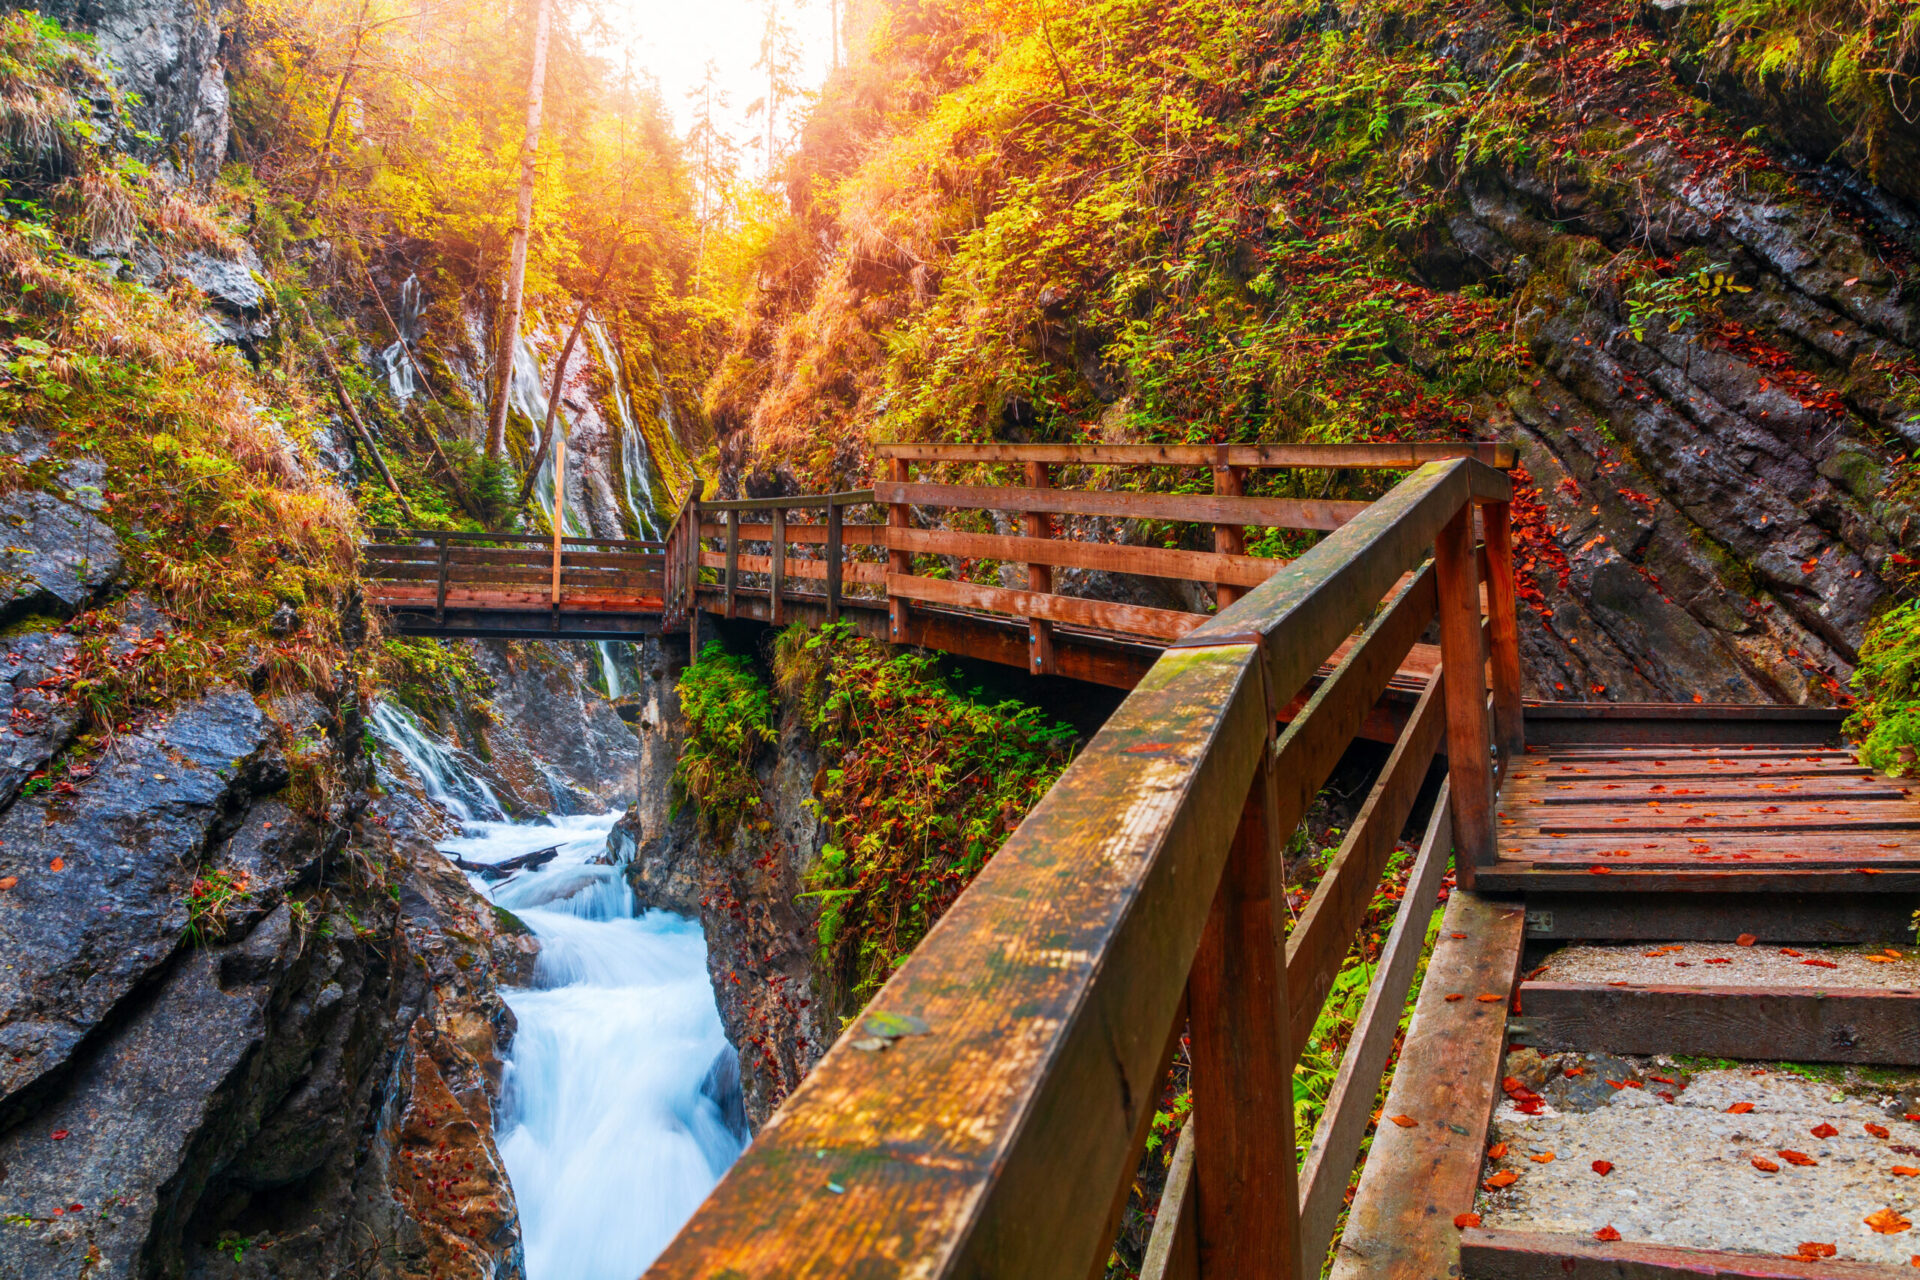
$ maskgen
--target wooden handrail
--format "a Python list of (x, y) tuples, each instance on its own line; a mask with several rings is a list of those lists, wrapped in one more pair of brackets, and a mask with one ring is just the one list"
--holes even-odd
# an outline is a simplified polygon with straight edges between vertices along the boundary
[(1078, 514), (1123, 519), (1148, 519), (1209, 524), (1256, 525), (1315, 530), (1335, 530), (1368, 508), (1367, 502), (1098, 490), (1042, 489), (984, 485), (952, 485), (894, 481), (875, 482), (875, 498), (898, 509), (908, 505), (1052, 514)]
[(884, 459), (941, 463), (1021, 463), (1099, 465), (1268, 468), (1413, 469), (1430, 462), (1469, 457), (1501, 470), (1513, 469), (1518, 459), (1514, 446), (1505, 442), (1477, 441), (1457, 444), (1385, 442), (1380, 443), (1228, 445), (1180, 444), (884, 444), (876, 446), (876, 454)]
[(702, 501), (700, 505), (703, 511), (738, 512), (755, 511), (779, 511), (828, 508), (836, 506), (863, 505), (874, 501), (874, 493), (871, 489), (823, 494), (799, 495), (770, 498)]
[[(1405, 993), (1377, 986), (1352, 1070), (1304, 1188), (1295, 1186), (1290, 1068), (1331, 964), (1337, 967), (1433, 753), (1445, 740), (1452, 782), (1415, 875), (1427, 909), (1465, 786), (1478, 786), (1490, 759), (1482, 627), (1443, 626), (1443, 659), (1292, 946), (1283, 943), (1279, 882), (1283, 844), (1402, 654), (1446, 602), (1440, 584), (1473, 577), (1472, 556), (1456, 545), (1475, 504), (1510, 500), (1507, 478), (1474, 459), (1427, 464), (1305, 554), (1176, 641), (790, 1098), (649, 1272), (650, 1277), (838, 1277), (855, 1273), (1019, 1277), (1087, 1275), (1106, 1254), (1160, 1094), (1170, 1044), (1185, 1025), (1192, 1047), (1193, 1127), (1175, 1160), (1190, 1176), (1163, 1205), (1162, 1226), (1191, 1236), (1156, 1241), (1156, 1258), (1189, 1257), (1200, 1277), (1315, 1275), (1330, 1224), (1329, 1187), (1344, 1184), (1384, 1058), (1377, 1021), (1396, 1017)], [(1363, 624), (1366, 630), (1277, 742), (1275, 714)], [(1410, 978), (1408, 923), (1381, 969), (1388, 983)], [(1482, 738), (1465, 742), (1455, 700), (1480, 706)]]

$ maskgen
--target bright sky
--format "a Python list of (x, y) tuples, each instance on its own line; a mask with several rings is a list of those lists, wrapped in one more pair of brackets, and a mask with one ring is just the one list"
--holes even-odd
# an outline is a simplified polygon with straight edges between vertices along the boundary
[[(759, 173), (763, 151), (752, 148), (753, 139), (764, 136), (764, 120), (746, 120), (745, 109), (765, 92), (762, 74), (754, 69), (765, 19), (765, 0), (612, 0), (608, 12), (619, 32), (621, 13), (628, 15), (624, 33), (630, 41), (634, 66), (657, 78), (666, 104), (683, 134), (691, 124), (694, 107), (687, 95), (701, 84), (706, 61), (713, 59), (728, 97), (724, 118), (727, 130), (742, 147), (743, 169)], [(805, 67), (801, 80), (810, 89), (817, 89), (828, 73), (831, 56), (831, 15), (826, 0), (778, 0), (802, 44)]]

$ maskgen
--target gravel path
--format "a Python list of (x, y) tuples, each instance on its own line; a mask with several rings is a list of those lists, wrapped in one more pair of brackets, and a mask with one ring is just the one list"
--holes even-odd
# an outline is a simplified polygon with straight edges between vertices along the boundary
[(1602, 983), (1619, 981), (1640, 985), (1920, 989), (1920, 949), (1911, 946), (1883, 948), (1758, 945), (1743, 947), (1730, 943), (1647, 943), (1624, 945), (1580, 945), (1564, 947), (1550, 955), (1536, 977), (1541, 981)]
[[(1510, 1145), (1505, 1158), (1487, 1163), (1482, 1177), (1511, 1169), (1519, 1180), (1505, 1190), (1482, 1191), (1477, 1207), (1486, 1226), (1584, 1235), (1611, 1225), (1624, 1240), (1791, 1256), (1804, 1241), (1835, 1244), (1840, 1258), (1906, 1264), (1920, 1253), (1920, 1232), (1876, 1234), (1862, 1220), (1887, 1207), (1909, 1220), (1920, 1220), (1920, 1176), (1895, 1176), (1894, 1166), (1920, 1167), (1920, 1123), (1905, 1119), (1902, 1108), (1916, 1106), (1915, 1080), (1884, 1080), (1885, 1093), (1809, 1080), (1754, 1065), (1708, 1070), (1691, 1077), (1678, 1068), (1597, 1055), (1565, 1054), (1543, 1061), (1529, 1051), (1510, 1053), (1508, 1071), (1522, 1071), (1545, 1101), (1540, 1115), (1526, 1116), (1507, 1098), (1496, 1112), (1494, 1141)], [(1783, 1149), (1802, 1153), (1814, 1163), (1799, 1168), (1777, 1154)], [(1606, 1081), (1632, 1078), (1644, 1087), (1616, 1089)], [(1776, 1172), (1754, 1167), (1755, 1156), (1779, 1166)], [(1604, 1177), (1591, 1167), (1597, 1159), (1614, 1166)], [(1751, 1112), (1730, 1115), (1730, 1106), (1751, 1103)], [(1812, 1132), (1825, 1124), (1837, 1132), (1823, 1139)], [(1886, 1129), (1884, 1140), (1866, 1130), (1869, 1123)], [(1528, 1157), (1550, 1152), (1553, 1161), (1537, 1164)]]

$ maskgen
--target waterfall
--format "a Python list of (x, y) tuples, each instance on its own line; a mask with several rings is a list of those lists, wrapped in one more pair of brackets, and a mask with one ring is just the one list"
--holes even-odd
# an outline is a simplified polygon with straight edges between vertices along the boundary
[(409, 344), (418, 340), (421, 318), (426, 303), (417, 276), (410, 274), (401, 287), (394, 321), (400, 332), (396, 341), (383, 350), (380, 356), (392, 394), (404, 406), (412, 396), (423, 389), (418, 387), (413, 360), (409, 353)]
[(464, 821), (505, 819), (505, 810), (487, 784), (470, 773), (451, 750), (426, 734), (412, 714), (397, 704), (383, 700), (374, 704), (372, 718), (375, 734), (404, 760), (421, 782), (431, 800)]
[[(637, 424), (627, 396), (624, 366), (616, 357), (604, 327), (596, 317), (590, 317), (586, 326), (603, 365), (608, 369), (613, 390), (621, 445), (625, 500), (639, 536), (644, 539), (660, 536), (652, 486), (651, 463), (645, 439)], [(662, 393), (663, 417), (671, 412)]]
[[(465, 831), (440, 847), (470, 863), (492, 863), (553, 847), (552, 860), (491, 883), (473, 873), (474, 888), (524, 921), (541, 942), (533, 987), (502, 992), (517, 1021), (496, 1119), (496, 1138), (519, 1206), (529, 1280), (631, 1280), (649, 1266), (745, 1146), (731, 1049), (720, 1026), (700, 924), (660, 910), (636, 915), (623, 864), (603, 862), (617, 814), (556, 816), (540, 825), (463, 815)], [(434, 772), (458, 760), (383, 702), (375, 707), (375, 731), (409, 765), (422, 758)], [(464, 789), (443, 776), (430, 785), (458, 795)], [(485, 786), (469, 777), (465, 791)]]

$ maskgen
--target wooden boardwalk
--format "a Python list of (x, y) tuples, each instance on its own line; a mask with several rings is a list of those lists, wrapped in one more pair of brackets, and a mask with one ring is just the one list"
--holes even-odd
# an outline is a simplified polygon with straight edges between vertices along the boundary
[[(1486, 446), (1415, 455), (1397, 445), (1305, 450), (997, 445), (896, 447), (871, 492), (685, 504), (663, 544), (609, 546), (401, 537), (369, 549), (369, 597), (426, 634), (687, 635), (697, 651), (703, 617), (845, 621), (866, 635), (1132, 690), (1111, 719), (763, 1131), (648, 1275), (658, 1277), (1083, 1277), (1099, 1273), (1115, 1235), (1172, 1055), (1183, 1046), (1191, 1066), (1193, 1113), (1179, 1137), (1143, 1277), (1390, 1277), (1895, 1277), (1913, 1268), (1505, 1226), (1478, 1226), (1499, 1162), (1488, 1135), (1519, 1084), (1506, 1070), (1513, 1048), (1920, 1066), (1920, 992), (1888, 985), (1712, 983), (1679, 965), (1656, 982), (1555, 977), (1555, 956), (1574, 944), (1621, 956), (1693, 946), (1911, 947), (1920, 890), (1920, 804), (1911, 785), (1871, 775), (1839, 742), (1839, 714), (1803, 708), (1522, 703), (1505, 457)], [(1312, 1139), (1293, 1133), (1292, 1075), (1396, 846), (1418, 817), (1408, 884)], [(1362, 736), (1393, 746), (1304, 911), (1285, 907), (1283, 850), (1344, 750)], [(1249, 473), (1261, 467), (1392, 467), (1413, 472), (1370, 506), (1245, 496)], [(1093, 600), (1059, 590), (1075, 572), (1203, 583), (1215, 614)], [(1147, 494), (1058, 487), (1094, 467), (1206, 467), (1213, 492)], [(1211, 527), (1212, 551), (1084, 540), (1139, 518)], [(1247, 529), (1281, 526), (1324, 535), (1292, 562), (1246, 556)], [(1413, 982), (1448, 865), (1457, 876), (1423, 984)], [(964, 485), (915, 479), (913, 466), (975, 469)], [(1442, 782), (1430, 816), (1415, 811), (1434, 775)]]

